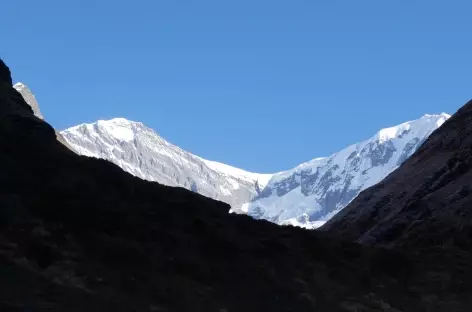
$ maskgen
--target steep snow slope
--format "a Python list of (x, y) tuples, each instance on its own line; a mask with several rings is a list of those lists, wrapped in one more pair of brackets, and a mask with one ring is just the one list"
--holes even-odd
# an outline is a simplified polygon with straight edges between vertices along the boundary
[(444, 113), (438, 115), (425, 115), (419, 119), (381, 130), (368, 140), (352, 145), (341, 151), (325, 158), (318, 158), (302, 164), (291, 170), (278, 173), (273, 176), (264, 190), (252, 202), (241, 205), (240, 210), (256, 218), (266, 219), (279, 224), (290, 224), (310, 228), (317, 227), (337, 213), (356, 197), (361, 191), (379, 182), (403, 163), (428, 137), (431, 133), (445, 122), (450, 116)]
[(106, 159), (116, 164), (131, 174), (150, 181), (155, 181), (172, 186), (180, 186), (209, 197), (226, 202), (237, 207), (251, 200), (264, 188), (271, 176), (262, 174), (251, 173), (226, 165), (202, 159), (166, 141), (151, 129), (138, 122), (131, 121), (121, 118), (109, 120), (101, 120), (92, 124), (84, 124), (62, 131), (63, 136), (70, 146), (79, 154)]

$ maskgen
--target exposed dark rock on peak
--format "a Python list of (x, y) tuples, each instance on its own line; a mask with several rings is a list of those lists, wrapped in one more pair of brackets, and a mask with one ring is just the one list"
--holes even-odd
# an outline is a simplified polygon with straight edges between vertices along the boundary
[(451, 246), (468, 249), (472, 249), (472, 191), (470, 181), (472, 181), (472, 101), (469, 102), (432, 134), (420, 148), (398, 169), (386, 178), (383, 182), (364, 191), (347, 207), (326, 224), (323, 229), (363, 243), (395, 246), (399, 245), (415, 247), (440, 246)]

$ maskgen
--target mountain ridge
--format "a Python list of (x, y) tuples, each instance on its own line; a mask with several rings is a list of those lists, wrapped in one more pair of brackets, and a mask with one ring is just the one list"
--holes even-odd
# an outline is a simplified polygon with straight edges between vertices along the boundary
[(450, 116), (444, 113), (436, 115), (427, 114), (418, 119), (406, 122), (396, 126), (382, 129), (368, 139), (352, 145), (328, 157), (318, 158), (304, 163), (290, 170), (274, 175), (265, 190), (253, 201), (242, 207), (244, 211), (256, 218), (267, 219), (277, 223), (286, 223), (311, 228), (317, 227), (337, 213), (363, 190), (379, 182), (403, 163), (422, 143), (430, 134), (444, 123)]
[[(181, 186), (218, 200), (226, 201), (232, 207), (230, 212), (248, 214), (253, 217), (265, 219), (283, 225), (287, 224), (309, 228), (316, 228), (340, 210), (364, 189), (378, 182), (395, 169), (416, 150), (432, 131), (448, 119), (449, 115), (444, 113), (435, 115), (427, 114), (416, 120), (406, 122), (396, 126), (382, 129), (368, 139), (352, 145), (328, 157), (317, 158), (301, 164), (292, 169), (272, 174), (260, 174), (250, 172), (220, 163), (204, 159), (188, 152), (168, 142), (154, 131), (141, 123), (119, 118), (98, 121), (94, 123), (79, 125), (60, 132), (70, 146), (80, 154), (106, 159), (113, 162), (134, 175), (152, 181), (157, 181), (168, 185)], [(323, 173), (317, 178), (327, 180), (320, 182), (319, 188), (330, 189), (337, 183), (325, 175), (337, 170), (333, 175), (344, 176), (346, 183), (338, 186), (338, 190), (345, 188), (350, 179), (364, 179), (365, 173), (358, 171), (353, 177), (349, 176), (337, 169), (345, 167), (347, 162), (366, 162), (365, 157), (374, 157), (378, 163), (371, 167), (365, 165), (363, 171), (374, 170), (373, 175), (367, 177), (366, 181), (360, 182), (334, 204), (328, 203), (318, 209), (326, 212), (313, 217), (313, 210), (330, 195), (327, 191), (314, 199), (314, 193), (318, 191), (312, 185), (310, 191), (303, 193), (296, 187), (302, 187), (304, 183), (318, 183), (314, 177), (316, 170)], [(383, 170), (383, 155), (375, 156), (375, 153), (393, 153), (393, 149), (398, 149), (395, 163)], [(398, 148), (392, 145), (402, 140), (403, 136), (410, 139)], [(367, 154), (351, 159), (347, 159), (355, 150), (360, 154)], [(288, 189), (281, 192), (277, 191), (281, 184), (287, 184)], [(150, 134), (143, 138), (136, 130)], [(276, 196), (268, 195), (275, 192), (279, 192)], [(299, 178), (301, 183), (292, 183)], [(392, 146), (384, 151), (384, 146)], [(271, 202), (266, 204), (268, 197)]]
[(181, 186), (212, 198), (234, 204), (247, 201), (258, 192), (255, 184), (267, 181), (267, 176), (247, 172), (230, 166), (208, 161), (186, 151), (162, 138), (153, 130), (140, 123), (127, 120), (123, 118), (117, 118), (106, 121), (102, 120), (89, 124), (82, 124), (60, 132), (71, 147), (80, 154), (109, 160), (131, 173), (146, 180), (155, 181), (172, 186)]
[[(320, 226), (352, 201), (361, 191), (382, 180), (412, 154), (431, 133), (451, 116), (445, 113), (439, 114), (426, 114), (418, 119), (405, 122), (395, 126), (381, 129), (368, 139), (351, 145), (329, 156), (312, 159), (290, 169), (270, 174), (254, 173), (218, 162), (208, 160), (188, 152), (164, 139), (153, 129), (146, 127), (143, 123), (118, 117), (108, 120), (99, 120), (93, 123), (85, 123), (69, 128), (57, 133), (58, 139), (74, 151), (83, 155), (106, 159), (118, 165), (126, 171), (146, 180), (159, 182), (172, 186), (180, 186), (207, 196), (230, 204), (232, 213), (247, 214), (258, 219), (265, 219), (280, 225), (291, 225), (312, 229)], [(25, 84), (17, 83), (16, 87), (40, 118), (43, 118), (34, 96)], [(412, 138), (402, 146), (394, 146), (404, 135)], [(393, 155), (397, 161), (385, 169), (386, 158)], [(356, 162), (364, 166), (363, 170), (355, 172), (349, 166), (356, 166)], [(368, 166), (363, 163), (375, 161), (376, 165)], [(321, 193), (316, 194), (318, 190), (325, 190)], [(344, 158), (338, 155), (346, 154)]]

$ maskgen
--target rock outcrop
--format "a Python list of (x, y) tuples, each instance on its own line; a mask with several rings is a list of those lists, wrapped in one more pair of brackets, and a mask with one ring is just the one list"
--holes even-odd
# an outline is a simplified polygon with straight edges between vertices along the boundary
[(27, 104), (30, 105), (33, 110), (34, 115), (40, 119), (44, 119), (44, 118), (41, 112), (37, 101), (34, 95), (28, 87), (22, 83), (16, 83), (13, 87), (21, 94)]
[[(27, 104), (32, 108), (34, 115), (40, 119), (44, 120), (44, 118), (40, 110), (39, 104), (38, 103), (34, 95), (28, 87), (24, 84), (20, 82), (16, 83), (13, 87), (20, 93)], [(56, 131), (56, 136), (57, 140), (67, 147), (71, 150), (73, 150), (72, 149), (63, 136), (60, 132)]]

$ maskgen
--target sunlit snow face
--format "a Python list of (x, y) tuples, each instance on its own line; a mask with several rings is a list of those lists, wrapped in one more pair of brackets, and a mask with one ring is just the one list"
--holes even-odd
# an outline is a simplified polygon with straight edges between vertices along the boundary
[(127, 120), (122, 118), (117, 118), (110, 121), (98, 121), (97, 123), (99, 128), (101, 128), (112, 136), (118, 140), (125, 141), (131, 141), (135, 139), (135, 134), (131, 126), (130, 127), (131, 123)]
[(450, 117), (446, 114), (439, 115), (426, 115), (419, 119), (393, 127), (383, 129), (367, 140), (351, 146), (327, 158), (317, 159), (303, 164), (293, 169), (274, 175), (266, 187), (253, 202), (244, 207), (250, 215), (269, 220), (275, 220), (280, 224), (301, 224), (300, 218), (303, 214), (309, 216), (308, 222), (319, 221), (326, 221), (347, 205), (363, 190), (379, 182), (411, 156), (426, 138)]

